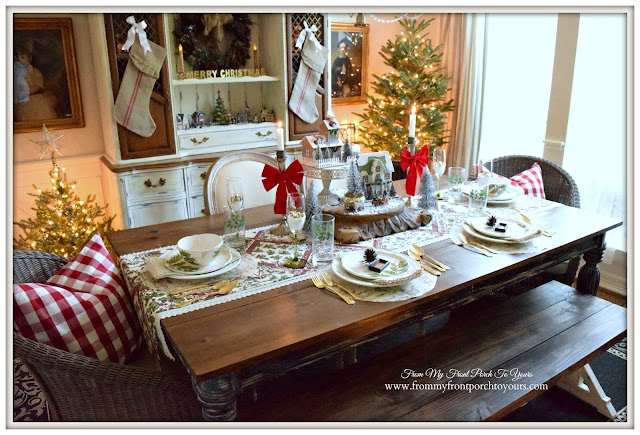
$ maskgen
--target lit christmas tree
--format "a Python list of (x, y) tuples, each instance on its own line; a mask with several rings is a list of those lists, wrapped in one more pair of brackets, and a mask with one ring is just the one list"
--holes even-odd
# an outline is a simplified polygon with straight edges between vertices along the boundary
[(387, 65), (394, 69), (380, 77), (376, 75), (372, 85), (376, 95), (368, 94), (368, 105), (364, 114), (358, 115), (364, 120), (360, 125), (361, 137), (365, 145), (374, 151), (388, 150), (393, 158), (398, 160), (408, 141), (409, 115), (412, 105), (416, 104), (416, 152), (423, 144), (428, 144), (430, 148), (441, 146), (446, 142), (444, 127), (447, 113), (453, 111), (453, 100), (444, 101), (450, 76), (445, 75), (441, 66), (441, 46), (433, 47), (432, 40), (427, 38), (427, 28), (433, 20), (423, 21), (404, 19), (400, 21), (405, 30), (397, 36), (395, 42), (388, 40), (380, 53)]
[(221, 97), (219, 89), (218, 91), (218, 95), (216, 99), (212, 118), (215, 123), (221, 125), (228, 125), (229, 121), (227, 109), (225, 107), (224, 101)]
[[(25, 234), (13, 239), (15, 249), (37, 250), (69, 257), (75, 256), (96, 232), (102, 233), (112, 230), (111, 226), (114, 216), (106, 217), (101, 207), (94, 203), (95, 195), (89, 195), (85, 200), (81, 200), (74, 192), (76, 185), (74, 181), (68, 182), (64, 168), (60, 168), (55, 161), (55, 152), (59, 152), (56, 142), (62, 135), (52, 136), (43, 125), (43, 138), (33, 142), (37, 143), (41, 147), (40, 152), (42, 157), (47, 148), (51, 148), (52, 168), (49, 172), (52, 187), (48, 190), (39, 189), (34, 185), (37, 192), (28, 194), (36, 198), (35, 218), (30, 218), (14, 223), (23, 230)], [(98, 223), (97, 218), (103, 218)]]

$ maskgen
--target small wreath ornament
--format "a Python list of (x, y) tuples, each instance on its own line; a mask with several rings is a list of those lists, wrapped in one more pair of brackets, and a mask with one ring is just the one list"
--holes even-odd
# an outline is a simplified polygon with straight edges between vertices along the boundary
[(176, 19), (174, 34), (176, 46), (182, 45), (185, 58), (192, 66), (194, 70), (208, 70), (239, 69), (243, 68), (250, 57), (250, 48), (251, 27), (252, 23), (247, 14), (179, 14)]

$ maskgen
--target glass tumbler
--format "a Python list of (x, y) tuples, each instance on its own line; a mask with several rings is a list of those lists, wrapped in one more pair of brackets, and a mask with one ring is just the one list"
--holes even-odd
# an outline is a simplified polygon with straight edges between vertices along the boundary
[(321, 263), (328, 263), (333, 260), (334, 240), (334, 232), (335, 220), (334, 216), (327, 214), (319, 214), (312, 217), (312, 248), (314, 265)]
[(245, 245), (245, 230), (244, 209), (241, 208), (236, 210), (228, 206), (223, 206), (224, 216), (224, 228), (225, 232), (224, 239), (226, 244), (230, 247), (238, 249), (239, 248), (244, 249)]
[(448, 198), (450, 203), (454, 203), (460, 199), (462, 192), (462, 185), (464, 184), (466, 177), (466, 169), (462, 167), (450, 167), (448, 170), (448, 174), (449, 194)]
[(476, 217), (485, 216), (485, 210), (487, 205), (488, 191), (488, 185), (473, 184), (471, 187), (469, 195), (469, 217)]

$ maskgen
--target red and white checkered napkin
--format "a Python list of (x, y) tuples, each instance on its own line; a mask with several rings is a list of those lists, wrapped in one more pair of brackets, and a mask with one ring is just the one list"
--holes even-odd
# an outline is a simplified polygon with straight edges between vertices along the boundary
[[(512, 185), (521, 187), (527, 195), (538, 198), (545, 199), (544, 187), (541, 168), (538, 163), (534, 163), (531, 168), (513, 176), (509, 179)], [(507, 178), (500, 175), (493, 173), (493, 175), (499, 178)]]
[(13, 285), (14, 303), (14, 330), (27, 338), (76, 354), (80, 354), (100, 360), (123, 363), (140, 346), (142, 336), (118, 269), (106, 249), (100, 236), (96, 234), (85, 246), (79, 254), (44, 284), (34, 283)]

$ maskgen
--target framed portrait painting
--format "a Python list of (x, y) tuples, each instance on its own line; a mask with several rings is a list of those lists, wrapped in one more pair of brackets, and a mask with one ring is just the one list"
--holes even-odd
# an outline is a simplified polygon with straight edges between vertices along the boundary
[(84, 120), (79, 85), (71, 18), (16, 18), (13, 22), (13, 109), (14, 133), (34, 131), (41, 130), (43, 123), (50, 129), (60, 129), (84, 127)]
[(369, 37), (369, 26), (357, 26), (353, 24), (331, 23), (331, 48), (330, 55), (331, 69), (331, 99), (332, 105), (355, 104), (365, 102), (367, 89)]

